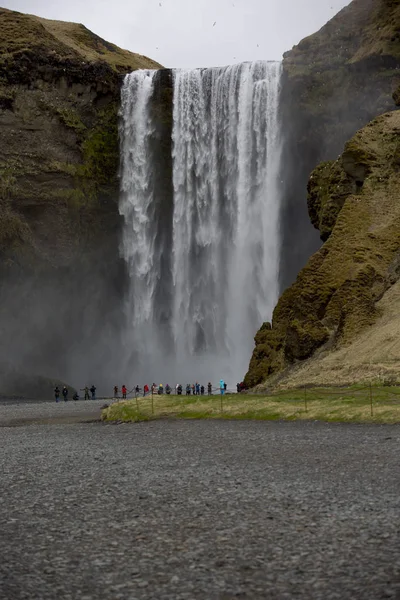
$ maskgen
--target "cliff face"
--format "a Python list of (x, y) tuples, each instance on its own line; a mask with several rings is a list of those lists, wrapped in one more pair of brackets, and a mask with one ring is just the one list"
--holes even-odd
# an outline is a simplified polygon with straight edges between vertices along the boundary
[[(310, 210), (315, 224), (319, 225), (327, 240), (320, 250), (313, 255), (292, 286), (283, 293), (274, 312), (272, 326), (265, 325), (256, 335), (256, 347), (246, 379), (248, 385), (254, 385), (273, 375), (271, 381), (283, 380), (289, 385), (304, 383), (348, 383), (355, 379), (371, 378), (380, 374), (383, 368), (375, 369), (372, 362), (383, 364), (386, 348), (376, 343), (374, 361), (369, 354), (368, 335), (379, 332), (378, 320), (384, 317), (383, 307), (388, 306), (393, 313), (393, 301), (386, 302), (386, 294), (399, 297), (391, 288), (400, 278), (399, 258), (400, 242), (400, 206), (398, 201), (400, 190), (400, 110), (379, 117), (359, 132), (346, 144), (344, 153), (338, 160), (319, 166), (312, 174), (308, 185)], [(358, 361), (358, 366), (351, 376), (351, 360)], [(334, 359), (335, 354), (343, 357), (346, 352), (347, 359), (343, 362)], [(385, 372), (396, 366), (387, 361)], [(306, 366), (300, 362), (315, 356)], [(367, 338), (360, 347), (360, 336)], [(358, 350), (351, 353), (352, 346)]]
[[(138, 68), (159, 68), (158, 64), (145, 57), (122, 50), (93, 34), (82, 25), (50, 21), (0, 8), (0, 334), (2, 342), (0, 361), (14, 367), (20, 363), (37, 372), (46, 364), (47, 371), (67, 378), (70, 372), (79, 372), (82, 357), (90, 350), (95, 362), (85, 364), (93, 378), (102, 361), (112, 358), (112, 350), (107, 341), (118, 322), (124, 285), (124, 266), (119, 258), (118, 169), (118, 112), (121, 81), (124, 74)], [(93, 345), (103, 350), (93, 352)]]
[[(391, 231), (393, 241), (387, 240), (387, 247), (377, 262), (371, 259), (369, 245), (359, 239), (370, 210), (362, 198), (375, 182), (388, 157), (393, 172), (396, 153), (396, 125), (386, 118), (394, 126), (385, 133), (380, 130), (379, 121), (359, 134), (350, 142), (345, 144), (355, 133), (378, 115), (394, 109), (400, 98), (400, 4), (392, 0), (354, 0), (317, 33), (307, 38), (285, 55), (282, 97), (282, 116), (285, 132), (282, 176), (283, 186), (281, 280), (282, 287), (286, 288), (312, 253), (321, 245), (320, 239), (326, 243), (309, 261), (293, 285), (284, 292), (275, 310), (272, 325), (265, 323), (255, 337), (256, 346), (246, 378), (247, 385), (257, 385), (273, 374), (272, 381), (287, 368), (312, 356), (318, 348), (346, 343), (374, 319), (376, 302), (385, 289), (388, 265), (396, 249), (397, 237), (395, 227)], [(379, 214), (373, 218), (378, 228)], [(344, 225), (345, 215), (352, 221)], [(356, 214), (355, 207), (360, 207), (360, 215)], [(384, 149), (389, 137), (391, 145)], [(345, 152), (337, 159), (344, 146)], [(385, 180), (391, 179), (385, 171)]]
[[(281, 216), (282, 228), (281, 284), (284, 290), (293, 280), (308, 258), (320, 245), (318, 233), (312, 228), (307, 212), (306, 189), (309, 175), (318, 163), (337, 158), (346, 142), (362, 127), (378, 115), (394, 109), (393, 94), (400, 84), (400, 6), (396, 0), (354, 0), (317, 33), (305, 39), (285, 55), (283, 63), (284, 71), (281, 117), (284, 125), (284, 142), (282, 180), (284, 203)], [(322, 240), (326, 235), (321, 231)]]

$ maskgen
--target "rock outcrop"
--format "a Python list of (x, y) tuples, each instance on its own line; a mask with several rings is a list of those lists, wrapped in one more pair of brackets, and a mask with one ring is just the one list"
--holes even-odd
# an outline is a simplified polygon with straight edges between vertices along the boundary
[(120, 89), (123, 75), (137, 68), (159, 68), (158, 64), (143, 56), (124, 51), (93, 34), (82, 25), (46, 20), (0, 8), (0, 335), (2, 342), (0, 360), (7, 360), (12, 368), (21, 364), (34, 372), (45, 372), (68, 379), (72, 372), (79, 374), (83, 356), (90, 355), (95, 361), (86, 361), (85, 377), (98, 375), (105, 360), (112, 360), (112, 331), (119, 323), (124, 285), (124, 265), (119, 258), (120, 219), (118, 211), (118, 116)]
[[(386, 294), (398, 297), (390, 289), (399, 281), (400, 227), (400, 110), (379, 116), (355, 135), (346, 145), (344, 152), (338, 160), (320, 165), (311, 175), (308, 188), (310, 213), (313, 223), (320, 228), (326, 243), (312, 257), (298, 276), (296, 282), (283, 293), (274, 312), (272, 326), (266, 323), (256, 335), (256, 346), (246, 378), (247, 386), (253, 386), (272, 376), (271, 383), (283, 379), (287, 385), (310, 383), (346, 383), (353, 380), (377, 376), (376, 369), (371, 368), (371, 357), (364, 341), (364, 356), (359, 341), (361, 336), (367, 337), (369, 331), (379, 332), (378, 321), (385, 317), (383, 310), (387, 304), (394, 315), (393, 302), (385, 302)], [(345, 353), (349, 362), (352, 344), (357, 350), (352, 358), (358, 361), (357, 375), (350, 376), (348, 365), (334, 360), (335, 353)], [(400, 346), (399, 355), (393, 368), (400, 372)], [(307, 366), (302, 367), (301, 362), (314, 356)], [(386, 350), (376, 345), (376, 352), (383, 354)], [(380, 364), (384, 361), (375, 355), (375, 362)], [(328, 374), (328, 362), (332, 368)], [(386, 372), (391, 369), (387, 363)]]
[[(307, 214), (306, 189), (309, 174), (319, 162), (336, 159), (341, 152), (345, 143), (361, 128), (377, 116), (395, 108), (393, 100), (393, 92), (399, 102), (400, 66), (400, 4), (393, 0), (354, 0), (318, 32), (305, 39), (285, 55), (283, 63), (284, 73), (282, 96), (282, 118), (284, 125), (284, 140), (282, 180), (284, 202), (281, 221), (282, 228), (281, 285), (284, 290), (294, 279), (309, 257), (320, 245), (317, 232), (313, 230)], [(335, 208), (329, 205), (324, 218), (329, 220), (329, 212)], [(327, 239), (323, 226), (321, 232), (322, 240)]]

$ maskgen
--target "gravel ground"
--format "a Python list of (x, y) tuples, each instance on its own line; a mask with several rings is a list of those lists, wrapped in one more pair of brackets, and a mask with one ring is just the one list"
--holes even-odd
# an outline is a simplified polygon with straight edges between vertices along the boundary
[(400, 426), (331, 425), (302, 422), (294, 423), (234, 421), (160, 421), (133, 425), (76, 424), (9, 427), (0, 428), (0, 597), (5, 599), (156, 600), (292, 599), (354, 600), (400, 598), (400, 565), (399, 520), (400, 515), (399, 454)]
[(100, 420), (101, 408), (105, 403), (110, 403), (110, 401), (99, 400), (91, 401), (69, 401), (34, 403), (34, 402), (0, 403), (0, 427), (27, 424), (45, 424), (70, 423), (94, 420)]

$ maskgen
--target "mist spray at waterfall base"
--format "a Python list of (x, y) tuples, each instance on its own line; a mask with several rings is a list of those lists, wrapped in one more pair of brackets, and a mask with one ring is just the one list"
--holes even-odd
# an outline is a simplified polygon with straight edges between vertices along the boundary
[(156, 226), (156, 217), (163, 208), (157, 200), (155, 180), (157, 165), (154, 159), (154, 130), (152, 100), (156, 71), (138, 71), (126, 76), (122, 92), (120, 139), (121, 147), (121, 187), (120, 210), (125, 220), (122, 249), (129, 270), (130, 290), (126, 302), (126, 326), (124, 348), (126, 376), (137, 382), (152, 381), (174, 384), (198, 380), (217, 382), (222, 377), (233, 386), (246, 372), (254, 343), (253, 338), (262, 323), (270, 318), (278, 295), (280, 137), (278, 115), (281, 67), (279, 63), (256, 62), (215, 69), (178, 70), (174, 72), (174, 98), (172, 138), (173, 190), (172, 206), (161, 226)]

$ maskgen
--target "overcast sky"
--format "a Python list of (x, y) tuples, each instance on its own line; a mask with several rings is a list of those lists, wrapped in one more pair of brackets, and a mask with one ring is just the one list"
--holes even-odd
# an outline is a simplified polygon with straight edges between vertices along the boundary
[(279, 60), (284, 52), (299, 42), (302, 38), (315, 32), (342, 8), (349, 4), (349, 0), (0, 0), (0, 6), (41, 16), (46, 18), (80, 22), (102, 37), (122, 47), (148, 56), (168, 67), (195, 67), (218, 66), (255, 59)]

